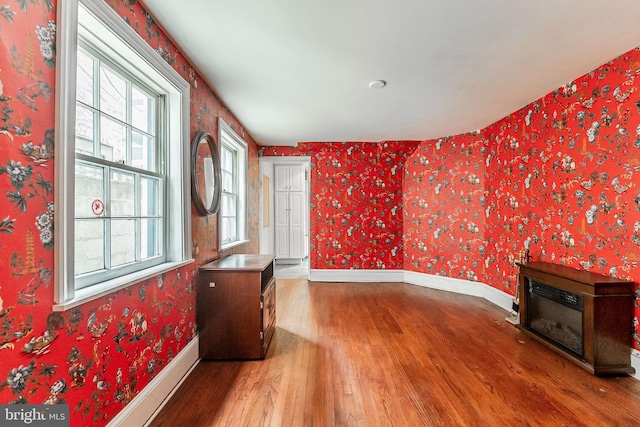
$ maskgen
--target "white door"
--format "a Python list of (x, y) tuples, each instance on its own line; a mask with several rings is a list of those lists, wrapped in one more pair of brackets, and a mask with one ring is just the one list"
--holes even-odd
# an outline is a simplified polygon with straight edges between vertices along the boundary
[(282, 261), (289, 260), (301, 260), (307, 256), (307, 206), (308, 202), (307, 195), (305, 165), (301, 164), (275, 164), (274, 169), (275, 182), (274, 186), (275, 212), (274, 216), (275, 230), (275, 248), (276, 258)]
[(289, 251), (289, 192), (275, 192), (275, 249), (277, 258), (290, 258)]
[(289, 192), (289, 230), (290, 234), (289, 243), (289, 254), (290, 258), (301, 259), (305, 257), (305, 192)]

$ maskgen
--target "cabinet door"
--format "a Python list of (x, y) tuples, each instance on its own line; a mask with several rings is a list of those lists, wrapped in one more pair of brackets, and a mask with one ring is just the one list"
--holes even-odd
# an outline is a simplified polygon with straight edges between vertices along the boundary
[(305, 172), (304, 165), (275, 165), (275, 182), (274, 187), (275, 191), (305, 191)]
[(197, 296), (198, 307), (197, 311), (199, 334), (199, 355), (204, 359), (260, 358), (262, 351), (262, 346), (260, 342), (261, 313), (260, 304), (261, 298), (259, 274), (250, 271), (246, 272), (242, 271), (214, 272), (201, 271)]
[(289, 251), (289, 192), (275, 192), (275, 238), (276, 258), (290, 258)]
[(305, 191), (305, 170), (303, 165), (290, 165), (289, 174), (289, 191)]
[(288, 165), (275, 165), (275, 182), (274, 187), (275, 191), (288, 191), (290, 184), (290, 171)]
[(302, 259), (305, 255), (305, 214), (306, 210), (304, 192), (289, 192), (289, 254), (290, 258), (297, 258)]

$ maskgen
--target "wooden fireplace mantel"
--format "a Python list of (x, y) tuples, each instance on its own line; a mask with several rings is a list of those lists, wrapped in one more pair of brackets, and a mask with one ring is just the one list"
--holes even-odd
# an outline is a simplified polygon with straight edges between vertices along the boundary
[[(520, 322), (518, 326), (522, 332), (596, 375), (616, 375), (634, 373), (634, 368), (630, 364), (633, 316), (633, 293), (634, 282), (576, 269), (561, 265), (542, 262), (518, 263), (519, 275)], [(533, 281), (582, 296), (584, 303), (582, 315), (583, 327), (582, 335), (583, 345), (583, 355), (579, 357), (529, 327), (529, 285)]]

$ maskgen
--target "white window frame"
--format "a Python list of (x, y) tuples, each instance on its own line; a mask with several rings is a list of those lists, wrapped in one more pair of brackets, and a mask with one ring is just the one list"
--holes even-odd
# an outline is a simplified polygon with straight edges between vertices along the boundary
[(220, 118), (218, 118), (218, 136), (220, 155), (222, 160), (222, 149), (226, 148), (236, 153), (235, 159), (237, 163), (237, 176), (234, 176), (234, 186), (237, 192), (236, 203), (236, 240), (230, 241), (223, 241), (223, 222), (220, 220), (224, 207), (222, 200), (219, 215), (219, 246), (222, 251), (248, 242), (247, 233), (247, 200), (248, 146), (246, 142), (227, 124)]
[[(192, 262), (191, 244), (189, 128), (190, 118), (190, 85), (102, 0), (66, 0), (59, 3), (57, 10), (58, 36), (57, 42), (56, 91), (55, 192), (55, 230), (54, 311), (62, 311), (79, 305)], [(79, 27), (79, 18), (82, 14), (83, 19), (96, 20), (87, 25), (83, 33), (94, 45), (146, 75), (158, 85), (157, 90), (166, 94), (168, 125), (163, 130), (166, 136), (165, 168), (167, 177), (165, 192), (166, 214), (165, 232), (166, 242), (166, 261), (160, 265), (145, 269), (81, 289), (76, 289), (75, 279), (74, 246), (75, 161), (76, 69)], [(80, 5), (90, 13), (84, 15)], [(98, 27), (109, 31), (98, 31)], [(123, 44), (130, 49), (122, 49)]]
[[(89, 218), (83, 216), (82, 220), (91, 220), (107, 221), (106, 229), (110, 230), (110, 222), (119, 219), (110, 215), (110, 203), (111, 173), (126, 174), (134, 177), (136, 195), (139, 188), (141, 176), (159, 180), (159, 215), (154, 215), (155, 219), (160, 219), (163, 223), (166, 209), (163, 202), (167, 177), (161, 167), (164, 163), (164, 133), (162, 128), (156, 124), (153, 134), (154, 145), (161, 145), (159, 150), (154, 150), (154, 168), (150, 170), (136, 168), (128, 162), (124, 165), (114, 164), (115, 162), (103, 160), (100, 156), (102, 148), (97, 151), (95, 140), (100, 138), (99, 133), (101, 117), (108, 115), (96, 101), (99, 96), (98, 78), (99, 68), (97, 62), (102, 66), (153, 98), (155, 102), (155, 108), (154, 121), (164, 123), (166, 116), (164, 112), (164, 97), (149, 89), (141, 78), (122, 68), (121, 64), (113, 63), (111, 59), (102, 54), (102, 50), (85, 41), (81, 43), (81, 50), (94, 61), (94, 78), (93, 82), (94, 96), (93, 103), (86, 108), (92, 112), (93, 118), (94, 134), (92, 140), (94, 152), (90, 154), (76, 152), (76, 166), (81, 165), (93, 167), (101, 169), (103, 173), (103, 188), (105, 200), (105, 215)], [(103, 257), (109, 267), (103, 270), (89, 271), (79, 276), (76, 271), (75, 284), (75, 290), (99, 283), (111, 278), (116, 278), (152, 267), (166, 262), (165, 233), (166, 224), (157, 231), (157, 236), (160, 241), (160, 254), (143, 259), (140, 258), (141, 241), (136, 238), (135, 247), (135, 261), (128, 264), (111, 267), (111, 242), (113, 237), (109, 232), (105, 233)], [(119, 218), (135, 221), (136, 227), (140, 226), (140, 221), (142, 217), (136, 197), (135, 213)], [(133, 128), (129, 116), (122, 122), (126, 127)], [(80, 219), (76, 213), (76, 220)], [(139, 237), (137, 231), (135, 237)]]

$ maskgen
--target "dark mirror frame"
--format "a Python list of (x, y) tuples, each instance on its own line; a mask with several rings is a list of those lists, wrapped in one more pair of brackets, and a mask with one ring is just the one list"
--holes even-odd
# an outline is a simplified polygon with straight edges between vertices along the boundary
[[(191, 170), (191, 181), (192, 197), (198, 211), (203, 215), (209, 215), (216, 214), (220, 208), (221, 190), (221, 164), (216, 142), (210, 134), (206, 132), (198, 132), (194, 137), (192, 141)], [(212, 163), (213, 171), (210, 171), (213, 179), (213, 185), (206, 189), (205, 183), (199, 181), (204, 179), (205, 174), (204, 167), (204, 159), (210, 156)], [(208, 151), (203, 157), (200, 149), (203, 143), (207, 143)], [(206, 206), (207, 194), (211, 197), (211, 202), (209, 206)], [(201, 189), (207, 192), (202, 194)]]

